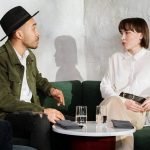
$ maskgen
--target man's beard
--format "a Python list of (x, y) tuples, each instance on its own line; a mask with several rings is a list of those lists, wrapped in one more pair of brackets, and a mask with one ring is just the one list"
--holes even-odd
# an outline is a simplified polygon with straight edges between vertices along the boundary
[(25, 45), (28, 47), (26, 48), (35, 49), (37, 48), (39, 43), (39, 39), (37, 40), (33, 43)]

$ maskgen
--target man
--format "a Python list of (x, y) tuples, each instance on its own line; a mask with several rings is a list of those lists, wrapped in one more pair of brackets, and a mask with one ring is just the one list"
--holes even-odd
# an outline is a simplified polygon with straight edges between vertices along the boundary
[[(150, 52), (147, 50), (149, 46), (149, 30), (148, 26), (146, 22), (143, 18), (127, 18), (122, 20), (119, 24), (118, 29), (122, 36), (121, 41), (124, 48), (124, 51), (116, 53), (109, 59), (109, 66), (107, 72), (102, 80), (100, 87), (104, 101), (100, 105), (105, 107), (107, 109), (107, 113), (108, 119), (127, 120), (131, 122), (136, 129), (140, 129), (144, 127), (145, 122), (148, 118), (146, 116), (150, 110), (150, 77), (149, 79), (150, 71), (150, 66), (149, 68), (150, 60)], [(117, 148), (123, 150), (133, 150), (133, 138), (130, 134), (128, 137), (121, 137), (122, 141), (118, 140), (117, 144)]]
[(30, 49), (35, 49), (38, 47), (39, 39), (39, 34), (36, 27), (37, 25), (33, 18), (38, 12), (31, 16), (23, 7), (17, 6), (8, 11), (2, 18), (0, 22), (2, 28), (6, 34), (6, 35), (1, 41), (8, 36), (8, 39), (5, 44), (0, 47), (0, 110), (0, 117), (10, 121), (13, 127), (14, 136), (19, 137), (30, 137), (30, 145), (40, 150), (50, 150), (50, 122), (54, 123), (58, 120), (65, 119), (62, 113), (54, 109), (48, 108), (43, 108), (40, 104), (39, 99), (37, 95), (37, 89), (42, 90), (46, 94), (55, 98), (59, 105), (65, 105), (63, 93), (59, 90), (52, 87), (48, 80), (42, 77), (37, 68), (36, 63), (36, 59), (34, 55)]

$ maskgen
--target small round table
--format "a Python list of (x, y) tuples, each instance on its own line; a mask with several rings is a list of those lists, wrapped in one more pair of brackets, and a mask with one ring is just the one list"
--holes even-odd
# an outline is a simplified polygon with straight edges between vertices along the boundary
[(103, 149), (106, 150), (115, 150), (116, 136), (118, 136), (127, 135), (132, 133), (135, 132), (135, 128), (133, 129), (120, 129), (112, 127), (113, 126), (109, 123), (104, 124), (100, 125), (97, 125), (95, 121), (88, 121), (86, 125), (81, 129), (64, 129), (55, 125), (52, 128), (54, 132), (64, 135), (69, 136), (70, 141), (69, 142), (70, 146), (70, 150), (92, 150), (90, 149), (97, 150)]

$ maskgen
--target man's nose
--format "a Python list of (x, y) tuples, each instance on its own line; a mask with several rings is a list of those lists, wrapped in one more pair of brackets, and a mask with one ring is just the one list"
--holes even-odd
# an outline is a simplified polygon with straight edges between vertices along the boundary
[(37, 30), (36, 32), (36, 36), (39, 37), (40, 37), (40, 34)]

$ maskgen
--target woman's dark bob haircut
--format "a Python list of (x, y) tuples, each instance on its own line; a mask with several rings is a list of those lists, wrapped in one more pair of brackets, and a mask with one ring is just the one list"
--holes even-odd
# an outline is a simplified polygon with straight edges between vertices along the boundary
[(143, 47), (147, 49), (149, 46), (149, 29), (147, 24), (145, 20), (141, 18), (125, 18), (127, 19), (123, 19), (119, 24), (118, 28), (120, 33), (122, 33), (122, 30), (129, 31), (129, 30), (131, 31), (135, 31), (139, 33), (142, 33), (143, 37), (140, 44), (142, 48)]

